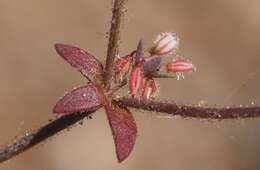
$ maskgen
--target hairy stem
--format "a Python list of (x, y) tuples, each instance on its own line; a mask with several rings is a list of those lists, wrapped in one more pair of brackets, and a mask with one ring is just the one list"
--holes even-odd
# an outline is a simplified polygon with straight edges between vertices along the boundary
[[(255, 117), (260, 117), (260, 107), (242, 107), (208, 108), (200, 107), (196, 106), (184, 105), (179, 105), (175, 103), (160, 102), (156, 101), (148, 100), (141, 100), (130, 98), (122, 98), (113, 101), (119, 103), (125, 106), (137, 108), (152, 111), (160, 112), (169, 114), (174, 115), (179, 115), (183, 117), (203, 118), (208, 119), (231, 119)], [(0, 162), (3, 162), (29, 149), (52, 136), (74, 124), (96, 111), (91, 112), (79, 113), (72, 113), (72, 114), (63, 116), (30, 133), (28, 133), (24, 136), (17, 140), (13, 143), (8, 145), (0, 150)], [(105, 84), (107, 92), (110, 89), (114, 59), (118, 51), (118, 43), (120, 39), (120, 27), (122, 20), (123, 14), (124, 14), (123, 10), (126, 0), (114, 0), (114, 4), (110, 32), (107, 54), (106, 64), (105, 71)]]
[(124, 14), (123, 9), (124, 9), (124, 5), (126, 1), (127, 0), (114, 0), (114, 4), (112, 14), (112, 18), (110, 30), (109, 41), (107, 49), (107, 54), (105, 71), (104, 78), (105, 85), (107, 92), (110, 88), (112, 76), (112, 73), (113, 65), (115, 57), (118, 53), (119, 42), (120, 38), (120, 28)]
[[(209, 119), (220, 119), (218, 120), (227, 119), (232, 119), (247, 118), (260, 117), (260, 107), (240, 107), (210, 108), (202, 107), (186, 105), (179, 105), (175, 103), (160, 102), (156, 101), (148, 100), (141, 100), (130, 98), (122, 98), (113, 101), (126, 106), (141, 109), (158, 112), (165, 113), (172, 115), (178, 115), (184, 117), (198, 118)], [(89, 116), (93, 112), (81, 113), (75, 113), (68, 115), (63, 116), (52, 122), (44, 126), (39, 129), (27, 134), (19, 139), (15, 142), (7, 146), (0, 150), (0, 162), (3, 162), (21, 153), (52, 136), (81, 120), (85, 117)]]
[(68, 115), (63, 116), (59, 118), (54, 121), (49, 123), (42, 127), (30, 133), (26, 133), (25, 136), (22, 137), (15, 142), (9, 145), (8, 145), (0, 150), (0, 162), (3, 162), (23, 152), (36, 145), (52, 136), (65, 129), (93, 113), (94, 111), (90, 112), (82, 113), (76, 113)]
[(221, 108), (209, 107), (203, 107), (192, 105), (180, 105), (173, 102), (164, 102), (160, 101), (148, 100), (140, 99), (142, 100), (131, 98), (122, 98), (114, 101), (125, 106), (141, 109), (145, 110), (158, 112), (165, 113), (172, 115), (178, 115), (184, 117), (198, 118), (205, 119), (232, 119), (247, 118), (260, 117), (260, 107), (254, 106), (256, 107), (225, 107)]

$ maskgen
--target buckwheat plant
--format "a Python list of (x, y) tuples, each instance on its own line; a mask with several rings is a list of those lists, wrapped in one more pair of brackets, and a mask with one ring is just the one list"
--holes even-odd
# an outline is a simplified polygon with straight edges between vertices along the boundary
[[(168, 114), (172, 116), (178, 115), (184, 117), (191, 117), (201, 119), (234, 119), (260, 116), (260, 107), (232, 107), (216, 108), (187, 105), (179, 105), (175, 103), (156, 101), (156, 94), (159, 94), (158, 89), (158, 85), (154, 78), (169, 78), (169, 81), (184, 78), (184, 74), (196, 71), (194, 64), (190, 60), (184, 59), (172, 58), (172, 61), (165, 63), (164, 58), (173, 56), (178, 49), (180, 43), (180, 39), (176, 33), (167, 32), (158, 34), (154, 41), (154, 45), (146, 50), (144, 50), (143, 40), (138, 41), (137, 48), (130, 53), (119, 57), (118, 44), (120, 37), (120, 28), (124, 11), (125, 0), (114, 0), (113, 12), (105, 66), (93, 55), (82, 49), (71, 45), (61, 44), (55, 44), (55, 48), (58, 54), (73, 67), (77, 69), (88, 81), (88, 83), (72, 90), (59, 99), (53, 109), (53, 113), (61, 115), (57, 119), (34, 131), (24, 136), (0, 150), (0, 161), (3, 162), (41, 142), (72, 125), (95, 112), (100, 108), (104, 106), (113, 137), (117, 158), (119, 162), (125, 160), (133, 150), (137, 135), (137, 126), (129, 107), (146, 110), (159, 112)], [(120, 96), (118, 90), (127, 86), (129, 93), (125, 96)]]

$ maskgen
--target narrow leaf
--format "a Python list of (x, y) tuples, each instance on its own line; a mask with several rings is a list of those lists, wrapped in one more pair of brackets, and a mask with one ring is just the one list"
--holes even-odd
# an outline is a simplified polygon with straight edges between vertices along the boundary
[(134, 146), (136, 138), (137, 132), (137, 127), (134, 119), (130, 111), (125, 108), (122, 108), (116, 105), (112, 104), (106, 104), (105, 107), (106, 112), (112, 132), (116, 149), (117, 158), (119, 162), (121, 162), (127, 158), (131, 152)]
[(90, 111), (95, 110), (102, 106), (103, 105), (103, 101), (101, 93), (98, 88), (95, 85), (89, 84), (88, 85), (74, 89), (74, 90), (68, 93), (60, 99), (59, 100), (53, 109), (53, 113), (65, 113), (67, 114), (77, 112), (86, 111)]
[(74, 67), (78, 69), (84, 76), (92, 82), (94, 83), (98, 83), (98, 84), (102, 82), (103, 69), (102, 65), (94, 56), (87, 52), (77, 47), (69, 45), (61, 44), (55, 44), (55, 48), (58, 54), (62, 57), (69, 63)]

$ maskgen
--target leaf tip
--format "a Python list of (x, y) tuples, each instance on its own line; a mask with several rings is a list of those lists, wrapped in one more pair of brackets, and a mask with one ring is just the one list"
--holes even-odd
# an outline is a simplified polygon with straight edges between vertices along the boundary
[(59, 102), (57, 102), (53, 108), (52, 111), (53, 114), (64, 114), (65, 110), (64, 111), (64, 106), (63, 108)]
[(62, 51), (64, 51), (64, 50), (67, 46), (67, 45), (60, 43), (55, 43), (54, 46), (55, 49), (58, 54), (61, 55)]
[[(119, 163), (120, 163), (127, 159), (133, 150), (136, 139), (137, 130), (136, 132), (135, 130), (134, 134), (130, 134), (131, 138), (130, 136), (129, 139), (126, 141), (121, 142), (127, 145), (125, 146), (116, 146), (118, 147), (116, 151), (117, 159)], [(125, 147), (125, 149), (121, 148), (124, 147)]]

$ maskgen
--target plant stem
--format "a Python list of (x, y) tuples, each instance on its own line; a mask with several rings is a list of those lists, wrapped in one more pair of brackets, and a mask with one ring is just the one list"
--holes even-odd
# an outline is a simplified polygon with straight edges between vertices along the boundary
[(13, 143), (7, 146), (0, 150), (0, 162), (3, 162), (23, 152), (36, 145), (52, 136), (65, 129), (93, 113), (94, 111), (90, 112), (82, 113), (77, 113), (66, 115), (61, 117), (30, 133), (26, 133), (24, 136), (17, 140)]
[(129, 98), (122, 98), (115, 101), (125, 106), (151, 111), (165, 113), (169, 114), (173, 116), (178, 115), (185, 118), (186, 117), (205, 119), (220, 119), (218, 120), (227, 119), (232, 119), (247, 118), (260, 117), (260, 107), (256, 106), (252, 107), (225, 107), (221, 108), (209, 107), (203, 107), (192, 105), (179, 105), (173, 102), (166, 102), (150, 100), (139, 99)]
[[(160, 102), (156, 101), (148, 100), (141, 100), (130, 98), (122, 98), (113, 101), (124, 105), (124, 106), (153, 111), (170, 114), (171, 115), (178, 115), (184, 117), (198, 118), (209, 119), (220, 119), (218, 120), (227, 119), (232, 119), (247, 118), (260, 117), (260, 107), (244, 107), (206, 108), (197, 106), (183, 105), (179, 105), (175, 103)], [(3, 162), (23, 152), (45, 140), (79, 121), (93, 113), (93, 112), (81, 113), (75, 113), (68, 115), (63, 116), (59, 118), (54, 121), (47, 124), (39, 129), (27, 134), (19, 139), (18, 139), (13, 143), (7, 146), (0, 150), (0, 162)]]
[(127, 0), (114, 0), (114, 4), (112, 12), (112, 17), (110, 31), (109, 40), (107, 50), (106, 64), (105, 68), (104, 79), (105, 86), (107, 91), (110, 89), (112, 76), (113, 70), (113, 66), (115, 57), (118, 53), (119, 42), (120, 38), (120, 28), (124, 14), (123, 9), (124, 9), (124, 5), (126, 1)]
[[(121, 98), (114, 101), (128, 107), (132, 107), (146, 110), (160, 112), (169, 114), (174, 115), (179, 115), (183, 117), (203, 118), (208, 119), (231, 119), (245, 118), (260, 117), (260, 107), (243, 107), (207, 108), (195, 106), (183, 105), (179, 105), (175, 103), (160, 102), (156, 101), (148, 100), (141, 100), (130, 98)], [(0, 162), (3, 162), (29, 149), (52, 136), (76, 123), (84, 118), (88, 116), (95, 111), (80, 113), (74, 113), (67, 115), (61, 117), (30, 133), (28, 133), (24, 136), (17, 140), (13, 143), (1, 149), (0, 150)], [(124, 15), (123, 8), (126, 0), (114, 0), (114, 4), (110, 32), (107, 54), (106, 64), (105, 71), (105, 85), (107, 92), (110, 88), (112, 79), (112, 75), (114, 59), (118, 51), (118, 45), (120, 38), (120, 26), (122, 21), (123, 13)]]

